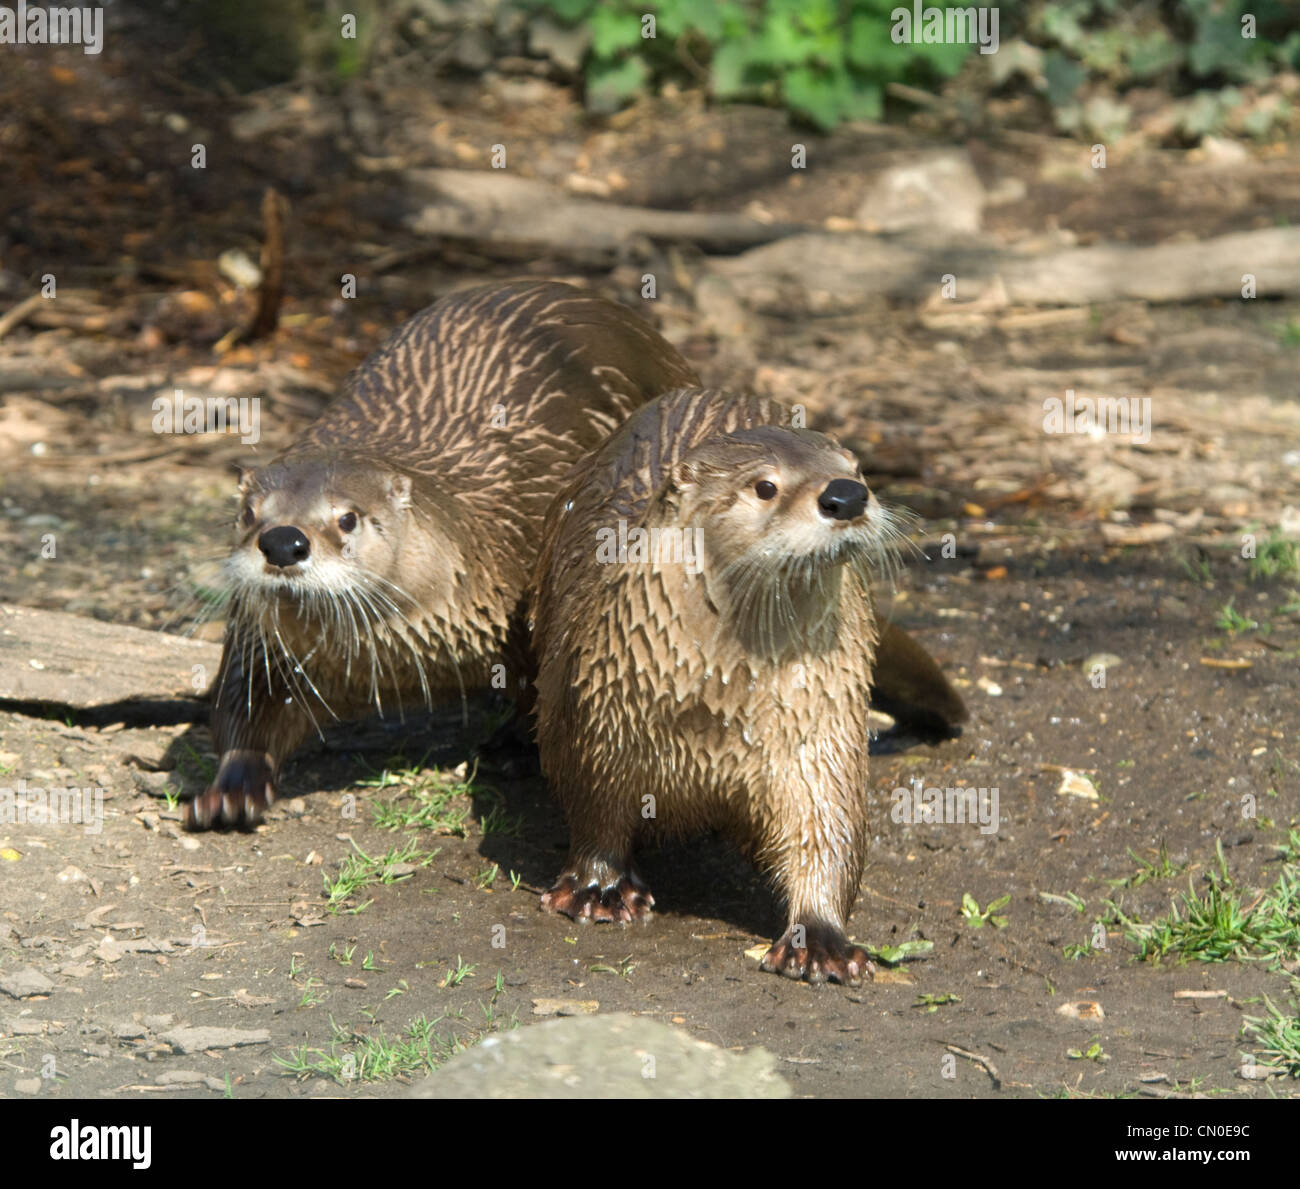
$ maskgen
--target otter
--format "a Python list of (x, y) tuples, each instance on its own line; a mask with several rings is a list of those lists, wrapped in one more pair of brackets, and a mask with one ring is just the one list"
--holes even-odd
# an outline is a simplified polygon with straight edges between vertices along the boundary
[(521, 598), (531, 574), (545, 509), (573, 465), (647, 399), (699, 378), (656, 330), (621, 306), (560, 283), (529, 281), (479, 287), (451, 294), (409, 320), (350, 376), (337, 400), (283, 454), (241, 478), (237, 544), (226, 565), (229, 603), (222, 661), (213, 686), (211, 724), (220, 763), (211, 785), (188, 804), (188, 826), (254, 826), (274, 797), (283, 760), (324, 722), (452, 699), (508, 673), (527, 680)]
[[(879, 635), (869, 578), (870, 565), (891, 558), (902, 530), (866, 485), (856, 458), (827, 435), (790, 427), (789, 411), (768, 399), (687, 386), (648, 403), (580, 466), (548, 511), (534, 585), (537, 738), (543, 771), (569, 822), (571, 842), (565, 869), (542, 899), (542, 908), (585, 921), (629, 922), (650, 917), (655, 900), (634, 866), (634, 849), (647, 839), (716, 829), (728, 836), (772, 876), (787, 909), (788, 925), (763, 958), (763, 969), (813, 981), (858, 982), (872, 971), (867, 954), (845, 934), (867, 850), (868, 711)], [(889, 681), (900, 703), (916, 702), (949, 725), (966, 719), (965, 707), (932, 660), (904, 632), (889, 629), (889, 655), (910, 671)]]

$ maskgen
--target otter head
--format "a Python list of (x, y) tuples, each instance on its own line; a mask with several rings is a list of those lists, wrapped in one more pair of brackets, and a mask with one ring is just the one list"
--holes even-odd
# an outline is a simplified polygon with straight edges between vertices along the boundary
[(235, 593), (251, 597), (254, 602), (276, 602), (307, 607), (347, 601), (369, 593), (382, 604), (401, 589), (406, 556), (414, 535), (411, 476), (375, 460), (320, 454), (291, 456), (241, 476), (237, 543), (227, 567)]
[(660, 499), (660, 516), (694, 532), (700, 552), (700, 569), (710, 603), (730, 621), (749, 646), (769, 653), (817, 646), (820, 632), (834, 629), (843, 567), (856, 569), (865, 587), (870, 562), (888, 560), (899, 533), (895, 517), (881, 506), (866, 485), (856, 458), (824, 434), (775, 426), (763, 426), (715, 436), (688, 452), (675, 464)]
[(824, 434), (764, 425), (711, 438), (683, 456), (674, 468), (663, 497), (679, 522), (700, 528), (712, 568), (729, 567), (748, 561), (775, 570), (795, 569), (807, 572), (880, 553), (896, 535), (893, 519), (884, 511), (866, 485), (855, 457)]

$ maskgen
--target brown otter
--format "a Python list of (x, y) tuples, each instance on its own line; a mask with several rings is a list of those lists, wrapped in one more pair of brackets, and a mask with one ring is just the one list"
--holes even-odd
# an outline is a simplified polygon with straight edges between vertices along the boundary
[[(867, 854), (867, 717), (877, 630), (866, 566), (890, 553), (899, 530), (865, 485), (856, 459), (828, 436), (787, 427), (790, 413), (769, 399), (686, 388), (664, 395), (640, 410), (579, 468), (549, 510), (535, 582), (534, 647), (537, 659), (537, 732), (543, 770), (570, 823), (570, 856), (542, 907), (579, 919), (624, 922), (648, 916), (655, 900), (632, 866), (634, 847), (646, 837), (718, 829), (739, 843), (774, 879), (788, 909), (788, 927), (763, 958), (763, 968), (814, 981), (856, 982), (871, 969), (866, 954), (844, 934)], [(964, 706), (933, 663), (904, 633), (891, 629), (891, 656), (920, 668), (893, 683), (903, 701), (915, 698), (953, 722), (966, 718)]]
[(227, 564), (230, 598), (224, 652), (213, 695), (212, 727), (221, 760), (214, 781), (188, 808), (189, 826), (253, 825), (274, 796), (277, 773), (284, 758), (325, 721), (398, 707), (414, 698), (429, 703), (493, 683), (500, 673), (524, 675), (520, 599), (529, 578), (545, 508), (576, 460), (606, 437), (632, 409), (662, 391), (698, 381), (688, 364), (650, 326), (622, 307), (563, 284), (523, 281), (454, 293), (412, 318), (349, 378), (341, 395), (297, 442), (267, 466), (242, 478), (237, 546)]

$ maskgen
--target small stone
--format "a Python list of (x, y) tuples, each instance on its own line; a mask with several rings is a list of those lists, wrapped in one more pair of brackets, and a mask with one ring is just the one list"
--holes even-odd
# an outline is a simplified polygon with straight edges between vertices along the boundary
[(1098, 667), (1105, 669), (1120, 666), (1123, 662), (1121, 657), (1112, 653), (1101, 652), (1093, 654), (1086, 658), (1082, 665), (1082, 671), (1086, 674), (1090, 674)]

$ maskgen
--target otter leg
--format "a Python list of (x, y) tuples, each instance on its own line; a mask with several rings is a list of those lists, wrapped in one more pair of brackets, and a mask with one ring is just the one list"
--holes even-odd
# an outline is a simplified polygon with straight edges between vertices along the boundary
[(246, 647), (246, 642), (228, 634), (214, 691), (211, 720), (213, 736), (219, 756), (218, 772), (207, 789), (189, 802), (185, 824), (190, 830), (203, 830), (215, 826), (253, 828), (276, 797), (276, 779), (280, 763), (308, 736), (314, 724), (276, 666), (265, 664), (260, 641)]
[(822, 811), (778, 824), (760, 856), (764, 865), (776, 873), (778, 887), (787, 905), (787, 929), (762, 958), (762, 970), (816, 983), (827, 981), (856, 985), (875, 971), (864, 950), (850, 941), (844, 929), (859, 885), (865, 860), (867, 829), (865, 809), (858, 806), (855, 814), (839, 804), (818, 806)]
[(571, 842), (569, 859), (552, 888), (541, 897), (541, 909), (581, 921), (629, 923), (634, 920), (648, 920), (655, 901), (647, 885), (634, 870), (630, 859), (640, 822), (633, 807), (629, 814), (616, 814), (611, 811), (618, 798), (589, 796), (560, 798), (570, 822)]

